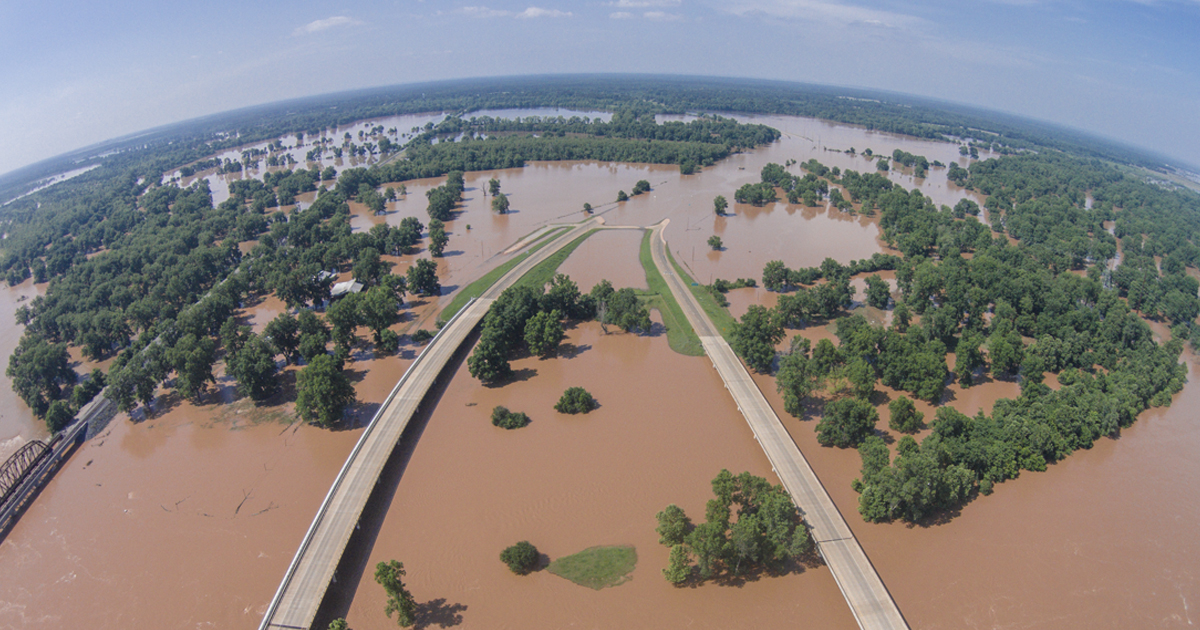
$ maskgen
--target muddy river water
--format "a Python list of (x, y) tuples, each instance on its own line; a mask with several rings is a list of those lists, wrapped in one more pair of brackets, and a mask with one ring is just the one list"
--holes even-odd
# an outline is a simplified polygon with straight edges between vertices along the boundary
[[(654, 513), (673, 501), (701, 520), (711, 478), (722, 468), (773, 477), (769, 465), (708, 360), (670, 352), (664, 335), (605, 334), (596, 323), (574, 325), (559, 357), (516, 359), (517, 380), (501, 387), (484, 387), (459, 368), (408, 435), (402, 467), (388, 478), (387, 504), (370, 507), (373, 543), (357, 550), (367, 571), (340, 578), (330, 607), (358, 629), (391, 627), (371, 567), (382, 559), (402, 560), (425, 627), (502, 628), (553, 627), (854, 628), (853, 620), (827, 569), (815, 565), (778, 578), (676, 589), (661, 579), (667, 556), (654, 531)], [(0, 628), (255, 628), (310, 520), (361, 429), (419, 349), (406, 344), (398, 356), (376, 357), (364, 349), (349, 366), (359, 401), (352, 428), (329, 432), (295, 423), (287, 394), (261, 407), (238, 401), (227, 378), (198, 405), (163, 395), (150, 418), (118, 416), (104, 432), (79, 449), (0, 544)], [(857, 452), (818, 447), (811, 419), (788, 417), (769, 377), (755, 378), (821, 479), (914, 628), (1069, 628), (1188, 627), (1200, 620), (1200, 529), (1200, 427), (1192, 411), (1200, 402), (1197, 359), (1185, 353), (1191, 381), (1170, 408), (1147, 411), (1133, 427), (1040, 473), (1025, 473), (938, 525), (863, 524), (850, 483), (860, 467)], [(444, 295), (417, 303), (395, 329), (427, 328), (453, 293), (507, 258), (501, 251), (547, 224), (578, 221), (587, 202), (611, 225), (647, 226), (670, 217), (666, 235), (676, 259), (698, 279), (759, 277), (766, 261), (779, 258), (791, 267), (862, 258), (883, 249), (875, 219), (783, 203), (757, 208), (733, 204), (729, 217), (714, 217), (711, 200), (757, 180), (763, 164), (815, 158), (827, 165), (873, 172), (874, 163), (839, 151), (852, 147), (889, 156), (895, 147), (945, 163), (960, 160), (956, 147), (806, 119), (747, 116), (785, 132), (781, 141), (684, 177), (673, 167), (582, 162), (529, 164), (526, 168), (466, 174), (465, 206), (448, 226), (450, 241), (439, 267)], [(602, 544), (634, 544), (640, 557), (630, 583), (593, 592), (541, 571), (517, 578), (497, 559), (501, 548), (528, 539), (551, 559)], [(602, 277), (619, 286), (646, 286), (637, 258), (641, 231), (596, 232), (561, 267), (586, 291)], [(0, 387), (0, 447), (10, 450), (45, 433), (7, 385)], [(408, 193), (376, 217), (355, 206), (355, 230), (425, 214), (425, 192), (442, 180), (406, 181)], [(12, 312), (44, 287), (26, 284), (0, 291), (0, 350), (10, 353), (20, 333)], [(970, 414), (1018, 391), (1013, 383), (991, 382), (964, 391), (952, 386), (945, 402)], [(967, 194), (946, 181), (944, 169), (933, 168), (923, 181), (893, 170), (888, 176), (905, 187), (919, 186), (938, 203), (952, 204)], [(577, 384), (590, 389), (602, 406), (587, 416), (562, 416), (551, 409), (562, 390)], [(507, 432), (491, 426), (487, 416), (495, 404), (528, 413), (532, 424)], [(489, 178), (498, 177), (515, 213), (494, 215), (484, 191)], [(282, 307), (271, 298), (246, 305), (246, 322), (260, 327)], [(730, 293), (733, 314), (775, 298), (758, 288)], [(615, 195), (644, 178), (654, 190), (618, 205)], [(422, 253), (389, 259), (402, 271)], [(813, 339), (832, 334), (822, 326), (798, 332)], [(881, 388), (882, 430), (892, 392)], [(720, 234), (726, 249), (714, 253), (705, 242)]]

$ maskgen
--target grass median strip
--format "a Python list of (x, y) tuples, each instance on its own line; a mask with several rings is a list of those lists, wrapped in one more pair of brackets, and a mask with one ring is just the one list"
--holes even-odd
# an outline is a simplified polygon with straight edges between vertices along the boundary
[[(478, 297), (509, 271), (526, 258), (552, 241), (548, 237), (570, 228), (564, 227), (549, 232), (538, 238), (526, 252), (496, 267), (477, 280), (468, 285), (458, 293), (440, 314), (438, 318), (439, 322), (449, 321), (458, 311), (462, 309), (471, 298)], [(573, 248), (574, 244), (566, 246)]]
[(707, 287), (701, 285), (694, 281), (689, 275), (674, 259), (668, 249), (667, 256), (681, 280), (685, 282), (692, 293), (696, 298), (701, 307), (727, 342), (732, 342), (733, 328), (736, 321), (726, 308), (720, 305)]
[(536, 288), (541, 288), (553, 278), (558, 268), (583, 241), (599, 230), (593, 228), (549, 256), (544, 261), (540, 263), (515, 282), (513, 286), (528, 286)]
[(646, 230), (642, 241), (639, 257), (647, 278), (649, 292), (639, 292), (644, 298), (648, 307), (658, 310), (666, 327), (669, 346), (678, 353), (690, 356), (703, 356), (704, 352), (698, 336), (687, 320), (680, 306), (676, 301), (660, 271), (654, 263), (651, 252), (650, 239), (653, 231)]

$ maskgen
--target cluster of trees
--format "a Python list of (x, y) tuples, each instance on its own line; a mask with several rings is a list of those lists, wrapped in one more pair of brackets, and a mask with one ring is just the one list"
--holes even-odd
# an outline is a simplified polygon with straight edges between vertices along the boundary
[(817, 172), (810, 172), (801, 177), (788, 173), (783, 166), (773, 163), (764, 166), (761, 172), (761, 182), (783, 190), (791, 204), (797, 204), (803, 201), (808, 207), (815, 207), (824, 196), (829, 193), (829, 182), (823, 177), (830, 172), (813, 159), (802, 166), (812, 166)]
[(609, 123), (600, 118), (528, 116), (524, 118), (502, 119), (484, 116), (465, 119), (461, 117), (448, 117), (428, 132), (440, 138), (469, 134), (512, 133), (516, 132), (561, 135), (578, 134), (624, 139), (690, 142), (723, 145), (736, 149), (751, 148), (777, 140), (781, 134), (775, 129), (764, 125), (739, 123), (735, 120), (713, 115), (700, 117), (688, 122), (671, 121), (658, 123), (654, 111), (642, 104), (617, 109)]
[(502, 406), (497, 406), (492, 409), (491, 420), (493, 425), (502, 428), (512, 430), (510, 429), (522, 428), (528, 425), (530, 421), (527, 415), (522, 412), (513, 412)]
[(894, 149), (892, 157), (893, 161), (906, 167), (910, 167), (914, 168), (914, 176), (918, 178), (924, 177), (927, 173), (930, 166), (928, 159), (924, 156), (914, 155), (900, 149)]
[(716, 279), (711, 285), (705, 285), (705, 287), (713, 297), (716, 303), (723, 307), (727, 307), (729, 303), (725, 295), (729, 290), (746, 287), (754, 287), (758, 285), (754, 279), (740, 278), (734, 281), (729, 281), (721, 279)]
[(781, 486), (769, 484), (766, 480), (746, 472), (736, 476), (723, 469), (711, 483), (715, 497), (707, 502), (705, 522), (694, 526), (681, 508), (672, 504), (656, 515), (661, 543), (671, 548), (669, 563), (663, 574), (672, 584), (682, 584), (695, 576), (703, 581), (725, 574), (733, 576), (757, 570), (782, 571), (788, 562), (811, 552), (813, 545), (806, 526), (791, 498)]
[[(881, 437), (873, 436), (867, 437), (858, 450), (863, 461), (860, 479), (854, 479), (854, 489), (860, 493), (859, 511), (865, 520), (877, 522), (900, 518), (915, 523), (932, 512), (954, 508), (966, 500), (974, 490), (975, 473), (960, 464), (944, 464), (907, 434), (900, 438), (897, 457), (891, 462), (890, 450)], [(941, 410), (953, 411), (949, 406)]]
[[(647, 192), (651, 189), (648, 180), (638, 180), (632, 190), (632, 195), (635, 196)], [(618, 202), (624, 202), (629, 200), (630, 196), (623, 190), (619, 190), (616, 200)]]
[(630, 288), (614, 289), (609, 281), (603, 280), (594, 286), (588, 297), (595, 308), (596, 317), (604, 327), (610, 324), (617, 326), (626, 332), (648, 333), (652, 327), (648, 311), (634, 290)]
[(592, 136), (543, 137), (523, 136), (490, 136), (485, 140), (446, 141), (431, 145), (411, 142), (405, 152), (408, 158), (368, 169), (378, 183), (439, 176), (455, 170), (470, 171), (520, 168), (530, 161), (588, 160), (661, 164), (678, 164), (684, 160), (692, 160), (702, 164), (711, 164), (728, 156), (732, 151), (724, 145), (695, 142), (626, 139)]
[(855, 275), (863, 273), (870, 273), (883, 270), (895, 270), (901, 262), (899, 257), (887, 254), (875, 253), (870, 258), (850, 261), (849, 265), (844, 265), (831, 258), (826, 258), (820, 266), (791, 270), (780, 260), (769, 261), (764, 267), (762, 279), (764, 287), (772, 291), (787, 291), (798, 285), (811, 285), (823, 279), (831, 281), (846, 280)]
[[(251, 335), (232, 319), (247, 297), (273, 292), (292, 309), (327, 300), (334, 276), (323, 269), (350, 270), (370, 290), (332, 305), (325, 319), (333, 324), (338, 372), (349, 355), (358, 324), (372, 328), (378, 349), (394, 353), (400, 338), (390, 329), (407, 290), (430, 295), (439, 291), (434, 262), (420, 259), (409, 269), (407, 277), (394, 275), (379, 255), (410, 252), (424, 228), (417, 219), (406, 218), (399, 227), (377, 226), (367, 233), (353, 233), (349, 226), (349, 208), (341, 191), (322, 191), (310, 208), (265, 216), (279, 192), (258, 181), (234, 186), (229, 199), (214, 209), (205, 181), (184, 189), (171, 185), (153, 187), (132, 201), (127, 231), (107, 243), (109, 251), (90, 257), (78, 254), (52, 278), (50, 291), (19, 311), (19, 320), (26, 325), (24, 340), (9, 361), (16, 388), (40, 416), (48, 413), (53, 402), (73, 393), (63, 388), (74, 381), (61, 355), (68, 343), (81, 346), (86, 357), (97, 361), (118, 354), (109, 369), (108, 394), (124, 410), (152, 401), (156, 388), (174, 374), (172, 384), (182, 397), (198, 400), (213, 381), (213, 366), (223, 348), (228, 373), (234, 375), (243, 394), (265, 399), (276, 390), (276, 355), (284, 355), (286, 362), (309, 361), (325, 351), (329, 335), (312, 330), (325, 327), (314, 314), (304, 309), (298, 322), (289, 314), (272, 323), (265, 336)], [(326, 425), (344, 406), (346, 396), (316, 397), (327, 409), (306, 416)], [(276, 186), (309, 188), (311, 171), (275, 174), (268, 179)], [(444, 246), (444, 239), (431, 224), (431, 250)], [(259, 240), (244, 257), (238, 241)], [(292, 335), (298, 326), (309, 328), (304, 335)], [(345, 382), (332, 383), (345, 392)]]
[(752, 278), (739, 278), (733, 281), (730, 281), (718, 278), (710, 285), (712, 289), (722, 294), (734, 289), (744, 288), (748, 287), (752, 288), (757, 286), (757, 282)]
[[(877, 196), (885, 238), (904, 251), (904, 259), (893, 262), (899, 289), (891, 328), (872, 327), (858, 314), (837, 320), (838, 345), (797, 343), (779, 359), (777, 382), (789, 412), (801, 416), (805, 399), (823, 386), (831, 397), (816, 432), (823, 445), (859, 446), (864, 460), (859, 511), (869, 520), (917, 519), (959, 504), (974, 491), (990, 492), (993, 484), (1045, 466), (1129, 424), (1148, 406), (1167, 404), (1183, 383), (1185, 369), (1177, 362), (1184, 338), (1194, 328), (1197, 283), (1186, 275), (1192, 245), (1163, 233), (1157, 243), (1151, 237), (1157, 215), (1148, 202), (1137, 206), (1145, 230), (1128, 242), (1131, 252), (1110, 275), (1103, 264), (1114, 248), (1102, 223), (1133, 208), (1086, 207), (1086, 190), (1105, 190), (1114, 174), (1083, 176), (1078, 162), (1059, 156), (1018, 156), (972, 164), (972, 181), (1002, 199), (987, 198), (994, 224), (1021, 240), (1014, 246), (976, 221), (977, 205), (937, 206), (918, 192), (889, 187)], [(996, 378), (1021, 380), (1021, 397), (997, 402), (991, 412), (968, 417), (946, 406), (938, 409), (925, 440), (902, 439), (899, 456), (890, 461), (886, 445), (871, 435), (878, 418), (868, 400), (878, 381), (936, 405), (952, 376), (967, 387), (989, 372)], [(922, 427), (924, 418), (907, 397), (891, 403), (891, 428), (908, 433)], [(1161, 317), (1177, 324), (1175, 339), (1159, 346), (1133, 309), (1140, 306), (1147, 317)], [(868, 279), (868, 303), (886, 308), (890, 292), (881, 278)], [(786, 287), (793, 274), (779, 263), (764, 272), (764, 286)], [(774, 356), (763, 348), (748, 364), (769, 369)], [(1148, 252), (1161, 249), (1175, 260), (1159, 269)], [(1057, 372), (1061, 389), (1052, 391), (1042, 383), (1046, 372)], [(766, 310), (746, 315), (754, 323), (772, 319)], [(955, 372), (947, 370), (946, 355), (955, 353)], [(832, 264), (825, 278), (839, 276)]]
[(554, 407), (559, 413), (574, 414), (585, 414), (597, 408), (599, 404), (590, 393), (581, 387), (569, 387), (562, 395)]
[(581, 294), (574, 282), (564, 274), (556, 274), (547, 288), (518, 285), (505, 290), (491, 306), (484, 318), (480, 339), (468, 360), (469, 374), (485, 382), (494, 382), (510, 374), (509, 358), (524, 341), (532, 351), (541, 350), (536, 354), (545, 355), (554, 351), (563, 337), (562, 318), (585, 319), (594, 316), (595, 310), (592, 301)]
[(758, 206), (762, 206), (775, 200), (776, 194), (774, 186), (770, 183), (762, 182), (754, 184), (748, 183), (743, 185), (735, 192), (734, 196), (736, 203), (743, 203)]
[(556, 274), (546, 286), (535, 288), (525, 285), (517, 285), (509, 288), (494, 302), (485, 316), (480, 339), (468, 360), (470, 374), (484, 382), (494, 382), (510, 374), (509, 358), (523, 345), (532, 354), (545, 357), (552, 354), (564, 338), (563, 323), (565, 319), (585, 320), (596, 317), (604, 324), (614, 324), (626, 331), (648, 331), (650, 327), (649, 313), (631, 288), (615, 290), (607, 280), (602, 280), (587, 294), (581, 294), (576, 284), (564, 274)]
[[(448, 172), (446, 184), (430, 189), (426, 194), (428, 201), (427, 212), (431, 220), (448, 221), (452, 220), (452, 212), (461, 199), (465, 187), (464, 180), (464, 174), (460, 169)], [(507, 210), (507, 203), (505, 209), (502, 213)]]
[[(853, 203), (860, 203), (863, 215), (873, 215), (881, 195), (895, 186), (886, 176), (876, 173), (861, 174), (852, 170), (842, 171), (837, 167), (829, 168), (813, 158), (800, 165), (809, 172), (802, 177), (787, 172), (786, 167), (772, 162), (762, 168), (760, 182), (744, 184), (735, 194), (735, 201), (761, 206), (777, 199), (777, 189), (783, 190), (790, 204), (803, 203), (810, 207), (816, 207), (828, 196), (829, 203), (838, 210), (853, 212)], [(845, 197), (841, 189), (831, 186), (831, 184), (840, 184), (849, 196)], [(882, 170), (886, 170), (886, 160), (881, 159), (878, 163)], [(723, 208), (717, 210), (717, 214), (723, 214)]]
[(415, 623), (417, 608), (415, 600), (402, 581), (406, 574), (403, 563), (396, 560), (391, 560), (387, 562), (379, 562), (376, 567), (375, 580), (383, 587), (386, 594), (385, 613), (390, 619), (395, 612), (397, 624), (401, 627), (410, 627)]

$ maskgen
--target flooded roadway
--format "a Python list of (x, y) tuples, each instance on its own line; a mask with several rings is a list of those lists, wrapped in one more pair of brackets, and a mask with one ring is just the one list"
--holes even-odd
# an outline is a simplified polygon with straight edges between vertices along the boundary
[[(513, 362), (531, 378), (500, 388), (482, 388), (462, 370), (451, 380), (398, 484), (369, 560), (400, 558), (409, 569), (409, 586), (434, 619), (460, 620), (464, 627), (521, 627), (536, 619), (552, 626), (585, 621), (599, 627), (656, 626), (853, 627), (848, 611), (824, 568), (735, 587), (672, 588), (660, 577), (667, 555), (653, 531), (653, 513), (673, 501), (701, 519), (709, 481), (721, 467), (769, 475), (769, 467), (707, 362), (670, 353), (663, 337), (604, 336), (595, 324), (582, 324), (568, 333), (577, 355)], [(228, 382), (203, 405), (162, 399), (154, 418), (133, 424), (122, 415), (71, 459), (0, 546), (0, 628), (94, 627), (253, 628), (359, 430), (326, 431), (293, 424), (289, 402), (260, 408), (234, 403)], [(948, 523), (926, 528), (862, 523), (849, 483), (859, 473), (857, 453), (816, 446), (812, 421), (786, 417), (770, 378), (758, 381), (833, 497), (914, 628), (1007, 627), (1187, 627), (1200, 596), (1200, 537), (1195, 535), (1200, 485), (1192, 455), (1200, 448), (1200, 430), (1188, 410), (1200, 402), (1200, 388), (1192, 381), (1169, 408), (1147, 411), (1134, 427), (1041, 473), (1027, 473), (968, 505)], [(417, 307), (426, 321), (453, 293), (497, 264), (496, 252), (547, 223), (578, 220), (587, 201), (613, 225), (649, 225), (669, 216), (672, 253), (699, 279), (759, 277), (766, 260), (781, 259), (790, 267), (817, 265), (828, 255), (844, 263), (881, 250), (877, 223), (869, 218), (781, 203), (758, 208), (733, 204), (731, 217), (715, 218), (711, 199), (757, 179), (763, 164), (815, 158), (827, 165), (873, 172), (872, 161), (824, 149), (866, 148), (889, 156), (894, 147), (945, 162), (959, 159), (956, 147), (804, 119), (754, 118), (786, 131), (782, 141), (685, 177), (672, 167), (589, 163), (535, 163), (523, 169), (468, 174), (465, 209), (448, 227), (451, 239), (439, 268), (446, 294)], [(597, 544), (635, 544), (640, 556), (633, 582), (594, 593), (542, 572), (517, 579), (496, 559), (500, 549), (523, 538), (554, 558)], [(586, 292), (598, 276), (621, 286), (639, 281), (635, 232), (601, 232), (564, 264)], [(365, 350), (351, 367), (362, 406), (355, 415), (368, 418), (416, 351), (407, 345), (399, 357), (374, 358)], [(369, 571), (346, 606), (354, 628), (391, 627)], [(356, 213), (355, 229), (424, 214), (424, 191), (441, 181), (420, 180), (381, 218)], [(549, 408), (565, 386), (588, 386), (604, 407), (583, 418), (561, 418)], [(969, 414), (1017, 391), (1014, 384), (1000, 382), (952, 392), (951, 404)], [(893, 171), (888, 177), (951, 206), (961, 195), (935, 167), (924, 181)], [(15, 396), (0, 417), (0, 440), (30, 439), (39, 428)], [(533, 424), (507, 433), (488, 424), (486, 412), (496, 403), (529, 413)], [(483, 191), (491, 176), (500, 179), (516, 213), (495, 216)], [(19, 331), (10, 315), (28, 284), (4, 291), (0, 325), (13, 346)], [(760, 289), (731, 292), (734, 311), (771, 297)], [(255, 326), (272, 318), (279, 307), (269, 300), (247, 308)], [(618, 205), (612, 200), (642, 178), (655, 190)], [(705, 242), (713, 233), (722, 236), (727, 250), (712, 253)], [(413, 257), (394, 258), (400, 272)], [(823, 326), (800, 334), (830, 335)]]

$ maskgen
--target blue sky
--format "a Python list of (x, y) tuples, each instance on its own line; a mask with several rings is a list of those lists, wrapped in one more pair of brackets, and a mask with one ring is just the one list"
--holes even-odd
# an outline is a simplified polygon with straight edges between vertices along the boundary
[(464, 77), (575, 72), (645, 72), (764, 78), (883, 89), (981, 106), (1071, 126), (1200, 165), (1200, 0), (941, 0), (854, 2), (831, 0), (608, 0), (595, 2), (478, 0), (335, 3), (310, 1), (170, 3), (146, 1), (111, 3), (2, 1), (0, 9), (0, 173), (86, 145), (155, 126), (245, 106), (355, 88)]

